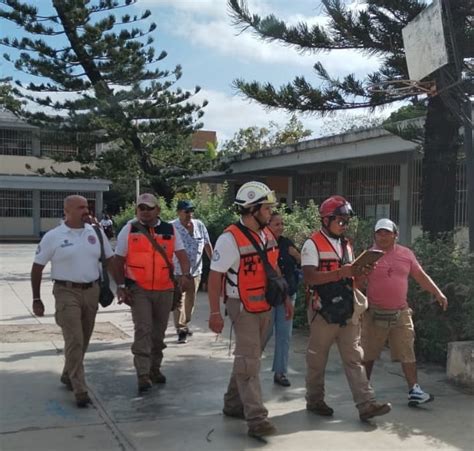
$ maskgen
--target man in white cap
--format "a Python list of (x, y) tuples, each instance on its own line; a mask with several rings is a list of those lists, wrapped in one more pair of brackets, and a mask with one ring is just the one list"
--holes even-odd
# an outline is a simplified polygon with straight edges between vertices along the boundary
[(138, 389), (140, 393), (148, 391), (152, 387), (152, 383), (162, 384), (166, 382), (166, 378), (161, 372), (164, 345), (164, 338), (173, 301), (174, 288), (172, 260), (176, 255), (182, 269), (181, 284), (186, 289), (190, 266), (180, 235), (176, 233), (173, 225), (159, 219), (160, 208), (158, 200), (153, 194), (143, 193), (137, 200), (136, 220), (130, 222), (119, 232), (116, 249), (118, 298), (120, 303), (124, 302), (131, 306), (135, 330), (132, 351), (138, 379)]
[(414, 345), (415, 332), (410, 309), (407, 302), (408, 280), (410, 276), (425, 290), (433, 294), (444, 311), (448, 305), (446, 297), (423, 269), (410, 249), (396, 243), (398, 236), (398, 229), (395, 223), (389, 219), (385, 218), (377, 222), (374, 229), (374, 248), (385, 252), (384, 256), (379, 260), (373, 272), (367, 276), (367, 294), (369, 309), (364, 315), (362, 325), (362, 346), (364, 350), (364, 363), (369, 379), (375, 362), (388, 339), (390, 345), (392, 361), (400, 361), (408, 386), (408, 405), (413, 407), (433, 400), (433, 396), (423, 391), (418, 383)]

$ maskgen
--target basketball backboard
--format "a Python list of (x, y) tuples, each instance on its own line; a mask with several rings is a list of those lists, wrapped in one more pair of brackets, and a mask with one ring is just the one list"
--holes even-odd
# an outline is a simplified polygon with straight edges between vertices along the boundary
[(432, 4), (428, 6), (407, 25), (402, 29), (402, 33), (407, 64), (410, 79), (420, 81), (448, 63), (448, 55), (445, 38), (441, 0), (433, 0)]

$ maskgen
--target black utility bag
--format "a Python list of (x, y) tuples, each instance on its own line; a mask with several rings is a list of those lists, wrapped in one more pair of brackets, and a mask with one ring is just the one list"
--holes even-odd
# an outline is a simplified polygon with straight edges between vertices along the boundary
[(114, 294), (110, 288), (109, 283), (110, 283), (107, 269), (105, 265), (105, 260), (104, 245), (103, 236), (99, 227), (97, 226), (93, 226), (94, 230), (98, 237), (100, 245), (101, 253), (99, 260), (102, 268), (100, 282), (100, 288), (99, 301), (100, 305), (104, 308), (108, 306), (112, 303), (114, 298)]
[[(317, 312), (330, 324), (338, 324), (341, 326), (345, 326), (354, 313), (354, 299), (353, 284), (351, 279), (344, 279), (336, 282), (331, 282), (321, 285), (315, 287), (321, 301), (321, 309)], [(347, 248), (347, 243), (342, 240), (343, 256), (341, 263), (343, 265), (349, 262), (349, 258)]]
[(251, 242), (262, 261), (267, 278), (266, 297), (267, 302), (273, 307), (276, 307), (285, 303), (288, 296), (288, 285), (284, 277), (279, 275), (269, 262), (266, 251), (266, 244), (264, 251), (247, 228), (238, 221), (237, 226)]
[(338, 324), (341, 326), (345, 326), (354, 313), (354, 294), (352, 284), (346, 280), (342, 280), (337, 282), (332, 282), (322, 285), (317, 285), (317, 292), (321, 301), (321, 309), (317, 312), (330, 324)]
[(162, 246), (157, 243), (150, 234), (146, 227), (144, 227), (140, 222), (136, 221), (133, 224), (137, 229), (141, 231), (150, 242), (155, 250), (162, 256), (166, 263), (169, 271), (170, 278), (173, 282), (174, 286), (174, 292), (172, 306), (171, 311), (174, 311), (178, 306), (181, 300), (182, 296), (182, 290), (177, 280), (174, 275), (173, 267), (166, 254)]

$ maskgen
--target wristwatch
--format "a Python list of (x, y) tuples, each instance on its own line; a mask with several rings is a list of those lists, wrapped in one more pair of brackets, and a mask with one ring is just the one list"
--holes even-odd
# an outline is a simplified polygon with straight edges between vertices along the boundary
[(119, 284), (118, 283), (117, 288), (124, 289), (126, 288), (126, 285), (124, 284)]

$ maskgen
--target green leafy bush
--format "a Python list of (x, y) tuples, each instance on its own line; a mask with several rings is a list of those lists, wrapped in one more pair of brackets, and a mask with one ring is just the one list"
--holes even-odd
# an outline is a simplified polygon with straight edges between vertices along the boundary
[(431, 294), (423, 291), (414, 281), (410, 281), (409, 296), (409, 303), (414, 312), (414, 320), (416, 335), (415, 345), (417, 357), (422, 360), (445, 364), (446, 360), (448, 342), (455, 341), (474, 340), (474, 256), (469, 256), (466, 250), (455, 244), (452, 237), (431, 241), (426, 237), (421, 237), (415, 241), (412, 247), (420, 263), (426, 272), (447, 296), (449, 305), (447, 311), (443, 312)]

